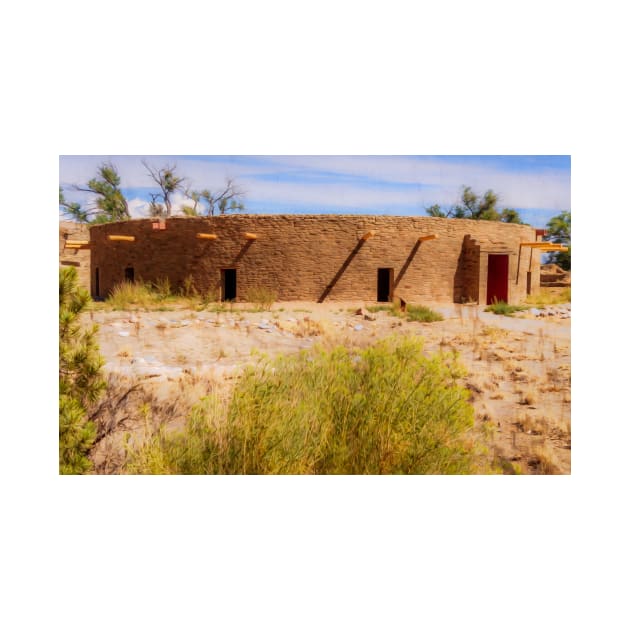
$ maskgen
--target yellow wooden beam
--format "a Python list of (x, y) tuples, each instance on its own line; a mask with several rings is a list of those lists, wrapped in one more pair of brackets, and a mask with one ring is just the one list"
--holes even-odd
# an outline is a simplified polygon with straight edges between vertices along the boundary
[(133, 242), (135, 241), (135, 237), (133, 236), (119, 235), (109, 235), (108, 238), (111, 241), (122, 241)]
[(216, 234), (204, 233), (197, 233), (197, 235), (196, 235), (198, 239), (215, 240), (218, 238)]
[(563, 246), (549, 246), (551, 247), (539, 248), (544, 252), (553, 251), (557, 251), (564, 252), (568, 251), (568, 248)]
[(65, 241), (66, 245), (66, 246), (79, 245), (87, 245), (91, 242), (87, 240), (75, 240), (69, 239)]
[(65, 249), (74, 249), (76, 250), (91, 249), (91, 244), (87, 243), (89, 244), (67, 244), (65, 245)]
[(520, 247), (521, 247), (543, 248), (551, 244), (548, 242), (542, 242), (539, 241), (535, 242), (526, 242), (520, 243)]
[(435, 234), (430, 234), (428, 235), (421, 236), (418, 238), (418, 242), (422, 242), (436, 239), (439, 237)]
[(362, 236), (360, 240), (363, 241), (365, 241), (375, 236), (376, 235), (376, 231), (372, 230), (370, 230)]
[(246, 240), (255, 240), (257, 239), (257, 235), (252, 233), (247, 233), (247, 232), (243, 234), (243, 235)]

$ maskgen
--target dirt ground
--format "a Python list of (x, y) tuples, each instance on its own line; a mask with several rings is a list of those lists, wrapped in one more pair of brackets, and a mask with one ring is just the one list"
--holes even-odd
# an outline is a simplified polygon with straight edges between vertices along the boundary
[[(126, 312), (95, 309), (87, 315), (99, 328), (98, 338), (108, 373), (140, 381), (162, 401), (174, 399), (186, 390), (189, 397), (200, 396), (208, 391), (220, 389), (228, 394), (242, 368), (259, 360), (261, 355), (274, 356), (280, 353), (291, 353), (320, 344), (330, 347), (340, 344), (350, 347), (364, 347), (383, 337), (395, 334), (410, 334), (424, 337), (426, 352), (455, 349), (470, 373), (463, 381), (471, 393), (471, 401), (475, 408), (477, 425), (496, 460), (506, 473), (541, 474), (569, 474), (571, 469), (570, 320), (554, 317), (536, 318), (529, 314), (507, 317), (484, 312), (483, 307), (446, 304), (427, 305), (444, 315), (444, 321), (429, 323), (410, 322), (384, 311), (371, 313), (365, 309), (371, 304), (333, 302), (322, 304), (292, 302), (275, 304), (270, 311), (257, 311), (250, 305), (212, 305), (210, 310), (199, 311), (174, 307), (146, 312)], [(171, 425), (183, 422), (186, 413), (172, 412)]]

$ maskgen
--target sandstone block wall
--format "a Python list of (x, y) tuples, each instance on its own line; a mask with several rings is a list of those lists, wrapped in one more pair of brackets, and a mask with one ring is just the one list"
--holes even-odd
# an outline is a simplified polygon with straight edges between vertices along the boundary
[(90, 235), (88, 225), (65, 221), (59, 223), (59, 262), (60, 266), (73, 266), (77, 268), (79, 283), (85, 288), (89, 290), (91, 285), (90, 276), (90, 250), (75, 250), (66, 248), (65, 245), (66, 240), (83, 240), (90, 241)]
[[(487, 253), (507, 253), (510, 257), (510, 300), (515, 301), (525, 296), (529, 260), (518, 263), (519, 242), (535, 240), (535, 228), (494, 222), (414, 217), (340, 215), (234, 215), (208, 218), (175, 217), (166, 220), (166, 230), (154, 230), (150, 218), (91, 227), (92, 255), (92, 291), (95, 292), (95, 275), (98, 268), (100, 296), (106, 296), (125, 276), (125, 268), (133, 267), (135, 280), (153, 281), (168, 276), (174, 289), (182, 285), (187, 276), (191, 276), (198, 291), (219, 290), (221, 286), (221, 269), (237, 269), (237, 300), (246, 300), (249, 289), (265, 285), (277, 291), (279, 300), (355, 300), (376, 301), (378, 268), (392, 268), (393, 294), (411, 302), (450, 302), (470, 298), (486, 303)], [(113, 242), (106, 238), (114, 234), (136, 236), (135, 242)], [(196, 239), (197, 232), (217, 234), (217, 240)], [(437, 233), (438, 239), (419, 243), (418, 236)], [(363, 242), (360, 237), (372, 230), (376, 235)], [(256, 233), (257, 240), (246, 241), (244, 233)], [(539, 255), (534, 253), (536, 272)]]

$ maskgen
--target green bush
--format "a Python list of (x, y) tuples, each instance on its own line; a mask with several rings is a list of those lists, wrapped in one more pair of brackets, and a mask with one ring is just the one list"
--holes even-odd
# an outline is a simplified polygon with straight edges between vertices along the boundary
[(205, 398), (193, 411), (185, 430), (172, 434), (160, 433), (130, 455), (128, 470), (135, 473), (218, 474), (446, 474), (479, 472), (475, 462), (476, 451), (471, 435), (474, 413), (468, 400), (469, 392), (456, 382), (464, 373), (454, 354), (423, 355), (423, 342), (417, 338), (395, 337), (360, 352), (339, 348), (329, 352), (320, 349), (263, 363), (246, 371), (229, 403), (223, 404), (216, 398)]
[(507, 304), (506, 302), (501, 301), (497, 301), (490, 305), (485, 308), (485, 312), (491, 312), (500, 315), (513, 316), (515, 312), (526, 310), (529, 307), (525, 306), (520, 306)]
[(441, 321), (443, 320), (443, 316), (427, 307), (419, 305), (408, 305), (406, 312), (408, 321), (430, 322)]
[(76, 474), (86, 472), (92, 467), (88, 455), (96, 437), (96, 426), (86, 417), (86, 408), (96, 401), (105, 387), (100, 371), (103, 363), (95, 339), (97, 326), (84, 330), (79, 323), (80, 315), (91, 301), (88, 292), (79, 286), (76, 268), (68, 267), (59, 269), (59, 469), (61, 474)]
[(155, 296), (150, 287), (140, 283), (125, 281), (114, 286), (110, 295), (107, 299), (107, 303), (115, 310), (127, 310), (131, 308), (146, 308), (155, 302)]

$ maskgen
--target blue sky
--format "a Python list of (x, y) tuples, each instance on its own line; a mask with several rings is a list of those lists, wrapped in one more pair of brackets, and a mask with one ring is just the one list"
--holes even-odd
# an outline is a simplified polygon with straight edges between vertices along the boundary
[[(247, 211), (255, 213), (323, 213), (407, 215), (425, 215), (425, 208), (436, 203), (446, 208), (457, 203), (463, 185), (470, 185), (479, 195), (491, 188), (499, 195), (499, 207), (516, 208), (526, 222), (541, 228), (554, 215), (571, 208), (570, 189), (570, 156), (378, 156), (60, 156), (60, 184), (64, 189), (67, 199), (85, 204), (90, 204), (89, 195), (71, 190), (73, 184), (84, 184), (97, 173), (98, 165), (108, 160), (116, 165), (120, 174), (122, 187), (135, 217), (146, 216), (149, 194), (157, 191), (141, 161), (146, 161), (153, 166), (175, 165), (179, 174), (186, 177), (191, 189), (220, 190), (227, 177), (233, 178), (244, 191)], [(181, 194), (174, 199), (176, 209), (189, 201)]]

